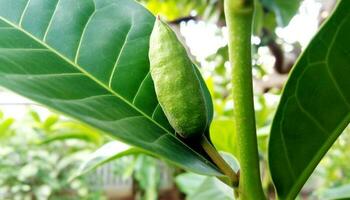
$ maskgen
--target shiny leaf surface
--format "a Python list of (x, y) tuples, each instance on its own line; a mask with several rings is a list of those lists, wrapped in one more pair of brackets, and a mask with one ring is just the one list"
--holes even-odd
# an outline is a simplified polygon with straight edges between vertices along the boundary
[(285, 87), (281, 101), (273, 122), (269, 146), (269, 162), (272, 178), (276, 187), (280, 199), (293, 199), (298, 193), (321, 159), (332, 145), (348, 124), (350, 120), (350, 52), (349, 48), (350, 44), (350, 1), (342, 0), (333, 15), (326, 23), (311, 42), (297, 63)]
[(155, 17), (139, 4), (131, 0), (18, 0), (0, 0), (0, 85), (83, 122), (93, 127), (108, 133), (120, 140), (143, 149), (150, 153), (164, 158), (184, 168), (201, 174), (222, 175), (214, 165), (201, 154), (187, 145), (176, 137), (157, 101), (149, 71), (148, 51), (149, 39)]

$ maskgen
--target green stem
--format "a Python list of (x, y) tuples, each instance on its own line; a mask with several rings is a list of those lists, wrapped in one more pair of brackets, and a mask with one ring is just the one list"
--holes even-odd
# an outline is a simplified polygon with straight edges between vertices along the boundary
[(212, 145), (208, 140), (205, 135), (203, 135), (201, 141), (201, 145), (205, 151), (213, 161), (219, 168), (224, 174), (230, 178), (230, 182), (229, 185), (232, 186), (237, 187), (239, 179), (238, 176), (233, 170), (220, 155), (218, 152)]
[(259, 159), (257, 144), (253, 96), (252, 77), (251, 50), (251, 40), (252, 24), (254, 8), (254, 0), (225, 0), (225, 15), (228, 28), (229, 44), (228, 42), (230, 63), (232, 67), (232, 81), (233, 89), (234, 111), (238, 157), (240, 164), (240, 176), (238, 192), (239, 192), (240, 199), (256, 200), (265, 199), (260, 178)]

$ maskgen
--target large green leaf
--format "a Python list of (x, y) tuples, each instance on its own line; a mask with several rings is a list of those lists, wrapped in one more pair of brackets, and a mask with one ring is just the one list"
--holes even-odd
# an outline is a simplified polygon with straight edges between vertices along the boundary
[(313, 39), (297, 63), (285, 87), (281, 101), (273, 122), (269, 146), (269, 163), (272, 177), (280, 199), (293, 199), (297, 194), (321, 159), (344, 129), (348, 124), (350, 120), (350, 17), (350, 1), (344, 0), (339, 3), (335, 12)]
[(198, 173), (222, 176), (220, 172), (206, 157), (187, 145), (176, 137), (163, 112), (158, 103), (149, 71), (148, 51), (149, 37), (153, 27), (154, 16), (139, 4), (131, 0), (0, 0), (0, 84), (20, 94), (113, 135), (117, 139), (146, 150), (151, 154), (160, 156), (184, 168)]

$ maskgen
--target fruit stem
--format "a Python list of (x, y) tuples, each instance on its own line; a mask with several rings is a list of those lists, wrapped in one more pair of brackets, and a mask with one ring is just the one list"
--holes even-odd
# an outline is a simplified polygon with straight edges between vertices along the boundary
[(221, 156), (218, 152), (208, 140), (205, 135), (203, 135), (201, 141), (201, 145), (202, 147), (212, 160), (219, 168), (224, 174), (230, 178), (230, 183), (229, 185), (234, 187), (238, 187), (239, 179), (238, 174), (235, 172), (233, 170)]
[(260, 176), (259, 159), (257, 142), (254, 105), (253, 97), (252, 74), (251, 51), (251, 45), (252, 25), (254, 9), (254, 0), (224, 0), (224, 6), (225, 16), (228, 29), (228, 37), (229, 57), (232, 70), (232, 77), (234, 112), (236, 139), (235, 144), (237, 144), (237, 156), (240, 166), (240, 181), (238, 191), (240, 200), (252, 199), (256, 200), (265, 199), (262, 187)]

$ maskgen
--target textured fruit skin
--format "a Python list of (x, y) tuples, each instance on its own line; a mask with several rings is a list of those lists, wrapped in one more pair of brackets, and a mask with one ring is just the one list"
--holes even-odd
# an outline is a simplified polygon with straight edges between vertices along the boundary
[(158, 100), (167, 118), (172, 126), (178, 134), (185, 138), (200, 136), (203, 134), (207, 126), (207, 115), (204, 95), (201, 88), (199, 80), (195, 72), (194, 66), (189, 58), (185, 49), (171, 28), (165, 23), (158, 18), (157, 17), (150, 39), (150, 48), (149, 53), (151, 77), (153, 79)]

